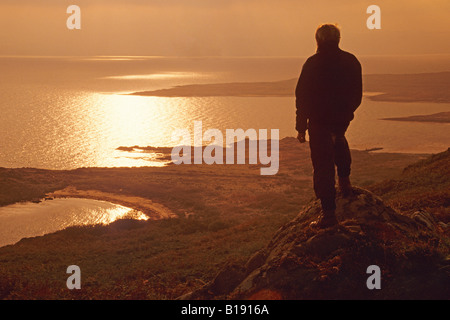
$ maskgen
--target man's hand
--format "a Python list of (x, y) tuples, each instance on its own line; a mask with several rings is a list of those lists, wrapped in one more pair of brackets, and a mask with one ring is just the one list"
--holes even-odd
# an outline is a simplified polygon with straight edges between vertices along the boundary
[(305, 143), (306, 141), (305, 137), (305, 133), (301, 133), (299, 132), (297, 136), (298, 141), (301, 143)]

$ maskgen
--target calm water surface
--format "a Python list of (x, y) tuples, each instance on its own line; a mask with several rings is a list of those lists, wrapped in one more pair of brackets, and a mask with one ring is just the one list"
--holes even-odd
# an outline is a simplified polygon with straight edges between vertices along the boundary
[(36, 203), (29, 202), (0, 207), (0, 246), (4, 246), (9, 244), (13, 244), (23, 238), (39, 236), (57, 231), (71, 226), (82, 225), (108, 224), (118, 219), (126, 217), (141, 220), (149, 219), (141, 212), (122, 206), (107, 202), (88, 199), (66, 198), (68, 199), (58, 199)]
[[(72, 169), (80, 167), (104, 167), (161, 165), (152, 154), (132, 153), (115, 150), (121, 146), (174, 146), (171, 136), (175, 128), (188, 128), (192, 133), (194, 120), (203, 120), (203, 129), (216, 128), (225, 133), (225, 129), (280, 129), (280, 138), (296, 135), (294, 97), (274, 98), (223, 97), (179, 98), (144, 97), (124, 95), (131, 92), (160, 89), (179, 85), (200, 83), (274, 81), (298, 77), (304, 58), (187, 58), (131, 57), (0, 57), (0, 167), (30, 167), (52, 169)], [(446, 150), (450, 144), (450, 124), (385, 121), (380, 118), (406, 116), (450, 111), (450, 104), (373, 102), (365, 98), (356, 113), (347, 135), (351, 147), (357, 149), (380, 147), (389, 152), (434, 153)], [(131, 209), (104, 202), (82, 199), (59, 199), (40, 203), (17, 204), (0, 208), (0, 246), (17, 242), (22, 238), (53, 232), (72, 225), (106, 223), (128, 214)], [(450, 71), (449, 56), (434, 57), (361, 57), (364, 73), (400, 73)]]
[[(296, 135), (294, 98), (205, 97), (201, 98), (171, 98), (128, 96), (122, 93), (170, 87), (183, 84), (240, 81), (271, 81), (297, 77), (303, 60), (299, 58), (237, 58), (233, 59), (191, 58), (90, 58), (0, 58), (0, 67), (2, 71), (0, 78), (0, 167), (33, 167), (53, 169), (70, 169), (81, 167), (143, 166), (156, 164), (152, 154), (134, 154), (115, 150), (121, 146), (172, 146), (176, 143), (170, 139), (175, 128), (187, 128), (193, 131), (193, 120), (203, 120), (203, 129), (216, 128), (225, 133), (225, 129), (280, 129), (280, 138)], [(389, 152), (435, 153), (447, 149), (450, 144), (450, 126), (446, 124), (388, 121), (379, 118), (428, 114), (450, 110), (450, 104), (374, 102), (364, 99), (348, 132), (348, 138), (352, 148), (361, 149), (380, 147)], [(363, 66), (368, 73), (372, 64), (378, 61), (369, 59)], [(425, 64), (418, 61), (416, 72), (425, 71)], [(398, 72), (402, 72), (401, 63), (397, 61)], [(439, 68), (449, 67), (441, 61)], [(381, 61), (384, 67), (390, 61)]]

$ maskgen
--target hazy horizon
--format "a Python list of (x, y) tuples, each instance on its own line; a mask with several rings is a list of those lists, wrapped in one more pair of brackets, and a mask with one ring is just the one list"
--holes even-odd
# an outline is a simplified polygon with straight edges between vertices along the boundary
[[(0, 5), (0, 39), (3, 45), (0, 49), (0, 55), (75, 56), (307, 56), (315, 51), (314, 32), (318, 24), (326, 22), (338, 23), (342, 29), (342, 48), (360, 55), (405, 55), (450, 54), (450, 31), (447, 25), (447, 14), (450, 8), (450, 2), (443, 0), (437, 0), (432, 3), (418, 0), (396, 2), (381, 0), (376, 3), (381, 9), (381, 30), (369, 30), (366, 26), (366, 21), (369, 16), (366, 12), (367, 7), (374, 3), (362, 0), (354, 1), (346, 0), (338, 3), (331, 1), (322, 2), (283, 0), (272, 1), (250, 0), (211, 1), (201, 0), (193, 1), (167, 0), (163, 1), (123, 0), (108, 1), (104, 0), (91, 1), (79, 0), (75, 3), (52, 0), (43, 0), (38, 3), (30, 0), (4, 0)], [(81, 7), (82, 30), (70, 30), (66, 29), (67, 7), (73, 3)]]

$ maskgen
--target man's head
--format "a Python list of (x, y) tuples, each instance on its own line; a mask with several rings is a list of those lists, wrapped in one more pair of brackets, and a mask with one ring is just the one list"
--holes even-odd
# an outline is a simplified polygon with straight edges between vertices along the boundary
[(332, 24), (321, 24), (316, 31), (315, 37), (316, 39), (318, 48), (329, 45), (336, 46), (339, 44), (340, 38), (340, 31), (336, 24)]

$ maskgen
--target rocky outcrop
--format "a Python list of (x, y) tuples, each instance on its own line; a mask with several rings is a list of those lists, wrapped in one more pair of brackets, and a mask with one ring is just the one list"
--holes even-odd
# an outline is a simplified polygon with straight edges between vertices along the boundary
[[(231, 264), (227, 266), (209, 283), (199, 290), (180, 297), (180, 299), (429, 299), (449, 299), (450, 295), (448, 286), (450, 273), (448, 238), (441, 224), (429, 215), (423, 213), (411, 218), (401, 215), (383, 203), (381, 199), (370, 192), (359, 188), (354, 188), (353, 195), (346, 199), (338, 195), (336, 212), (340, 225), (335, 227), (321, 230), (315, 227), (313, 222), (317, 221), (321, 213), (320, 201), (313, 201), (305, 207), (295, 219), (280, 228), (266, 247), (259, 251), (244, 265)], [(381, 270), (381, 289), (369, 290), (366, 283), (368, 277), (367, 268), (372, 265), (378, 265)]]

